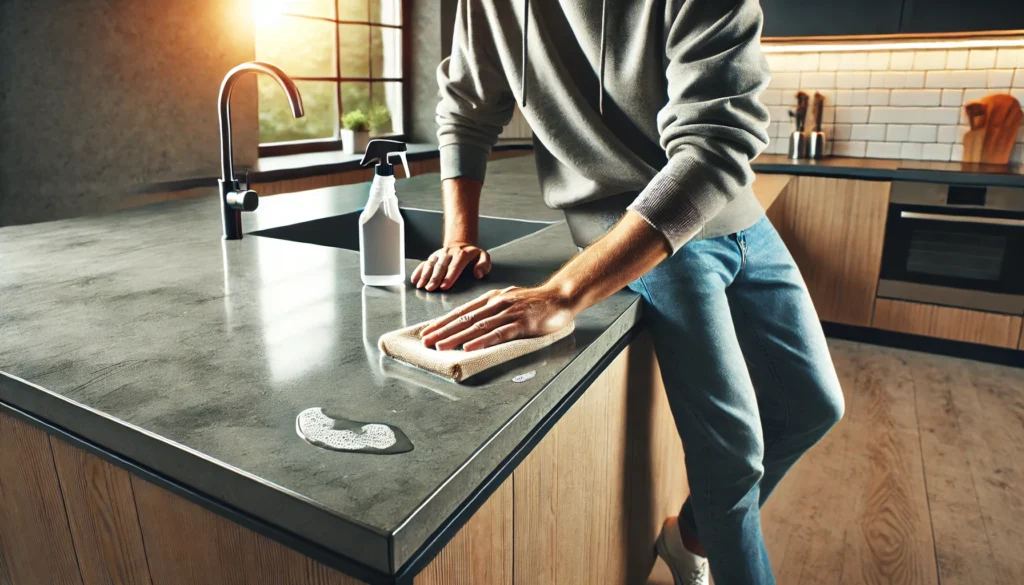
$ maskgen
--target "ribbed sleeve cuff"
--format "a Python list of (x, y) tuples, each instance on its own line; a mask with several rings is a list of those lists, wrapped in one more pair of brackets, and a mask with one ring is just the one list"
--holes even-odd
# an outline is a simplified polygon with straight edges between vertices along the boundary
[(727, 195), (714, 185), (718, 182), (712, 174), (718, 171), (704, 161), (693, 159), (678, 161), (674, 159), (643, 190), (628, 208), (640, 215), (667, 238), (674, 253), (684, 244), (702, 231), (705, 223), (716, 215), (727, 203)]
[(454, 143), (439, 147), (440, 159), (440, 171), (442, 180), (453, 178), (466, 177), (476, 179), (483, 182), (485, 177), (487, 163), (489, 156), (489, 151), (472, 145), (461, 143)]

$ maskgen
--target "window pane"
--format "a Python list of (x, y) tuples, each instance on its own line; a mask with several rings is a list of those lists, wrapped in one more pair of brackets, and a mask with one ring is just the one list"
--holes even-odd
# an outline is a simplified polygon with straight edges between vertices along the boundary
[(341, 87), (343, 114), (357, 110), (361, 110), (365, 113), (369, 112), (370, 100), (370, 84), (363, 82), (342, 82)]
[(348, 77), (365, 78), (370, 77), (370, 27), (363, 25), (339, 25), (339, 55), (342, 77)]
[(284, 4), (284, 12), (298, 14), (330, 18), (334, 18), (334, 0), (256, 0), (259, 1), (275, 1)]
[(397, 25), (401, 25), (401, 0), (370, 0), (370, 22)]
[(402, 82), (374, 82), (371, 86), (371, 101), (374, 106), (382, 106), (386, 108), (391, 120), (390, 125), (385, 125), (377, 130), (377, 134), (399, 134), (403, 132), (403, 107)]
[(260, 142), (265, 143), (335, 137), (338, 119), (336, 86), (334, 82), (297, 81), (296, 84), (301, 94), (304, 106), (305, 116), (298, 119), (293, 118), (285, 94), (274, 80), (261, 74), (258, 78), (259, 96), (259, 124)]
[(368, 7), (370, 3), (366, 0), (338, 0), (339, 20), (365, 22), (369, 21)]
[(281, 17), (276, 20), (256, 27), (256, 56), (258, 60), (268, 61), (282, 68), (290, 77), (335, 77), (334, 56), (334, 32), (332, 23), (323, 21), (294, 17)]
[(371, 41), (370, 45), (372, 54), (371, 65), (371, 78), (400, 78), (402, 74), (402, 61), (401, 30), (391, 28), (373, 27), (371, 33)]

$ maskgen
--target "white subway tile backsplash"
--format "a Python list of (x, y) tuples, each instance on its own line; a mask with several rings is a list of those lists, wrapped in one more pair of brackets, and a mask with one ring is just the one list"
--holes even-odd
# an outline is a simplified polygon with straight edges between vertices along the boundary
[(901, 145), (900, 158), (917, 160), (921, 159), (923, 151), (923, 145), (919, 143), (905, 143)]
[(937, 140), (937, 136), (938, 126), (932, 125), (912, 125), (910, 129), (909, 138), (909, 142), (921, 142), (932, 143)]
[(907, 141), (909, 136), (910, 126), (908, 125), (894, 124), (887, 125), (886, 141), (895, 143)]
[(937, 70), (946, 68), (946, 60), (947, 52), (943, 50), (932, 50), (928, 51), (916, 51), (914, 54), (913, 69), (918, 70)]
[(922, 159), (927, 160), (949, 161), (952, 153), (952, 145), (948, 144), (924, 144), (922, 152)]
[(1024, 67), (1024, 49), (1016, 48), (1002, 48), (997, 50), (997, 55), (995, 67), (1000, 68), (1006, 68), (1010, 69), (1020, 67)]
[(868, 53), (867, 64), (867, 70), (887, 70), (890, 66), (890, 53), (887, 51), (876, 51)]
[(936, 106), (940, 105), (941, 94), (939, 90), (935, 90), (915, 89), (911, 90), (903, 89), (896, 89), (891, 92), (890, 101), (890, 105), (897, 106)]
[(907, 72), (905, 75), (903, 87), (912, 89), (925, 87), (925, 72)]
[(877, 141), (881, 141), (885, 140), (886, 126), (881, 124), (856, 124), (852, 126), (851, 136), (851, 140)]
[(869, 142), (866, 149), (866, 156), (872, 158), (899, 158), (900, 154), (901, 146), (899, 143), (882, 142)]
[(963, 69), (967, 67), (969, 54), (969, 50), (951, 50), (947, 52), (947, 60), (946, 67), (949, 69)]
[(937, 141), (941, 143), (952, 143), (957, 142), (957, 126), (939, 126), (937, 133)]
[(942, 89), (941, 104), (943, 106), (960, 106), (963, 101), (963, 89)]
[(868, 59), (868, 54), (865, 52), (851, 52), (847, 53), (840, 53), (839, 57), (838, 70), (843, 71), (862, 71), (867, 69)]
[(849, 72), (841, 71), (836, 74), (836, 83), (835, 87), (840, 88), (868, 88), (870, 85), (870, 73), (866, 72)]
[(841, 107), (836, 107), (835, 120), (838, 123), (862, 124), (868, 122), (869, 112), (869, 107)]
[(897, 51), (891, 53), (890, 64), (889, 69), (893, 71), (904, 71), (912, 69), (914, 61), (914, 51)]
[(869, 89), (867, 92), (868, 105), (874, 106), (881, 105), (889, 105), (890, 95), (890, 90), (886, 89)]
[(956, 162), (961, 162), (963, 159), (963, 144), (957, 144), (953, 146), (950, 160)]
[[(797, 104), (794, 95), (799, 89), (812, 95), (819, 91), (826, 99), (821, 128), (830, 136), (829, 145), (836, 155), (933, 160), (960, 160), (963, 156), (961, 142), (968, 127), (962, 104), (995, 92), (1009, 92), (1024, 103), (1024, 48), (1011, 48), (962, 50), (891, 50), (786, 54), (770, 53), (767, 57), (774, 72), (769, 88), (760, 96), (771, 117), (768, 133), (771, 139), (767, 152), (786, 152), (793, 123), (787, 114)], [(1022, 131), (1014, 157), (1017, 162), (1024, 157), (1024, 135)], [(809, 117), (807, 123), (810, 128), (816, 122)]]
[(834, 71), (838, 69), (839, 61), (839, 53), (828, 52), (820, 54), (819, 65), (819, 70), (824, 71)]
[(772, 105), (782, 105), (782, 90), (776, 89), (767, 89), (761, 94), (760, 99), (761, 103), (767, 106)]
[(801, 83), (800, 87), (806, 90), (810, 88), (817, 89), (830, 89), (836, 87), (836, 74), (833, 72), (803, 72), (801, 75)]
[(996, 49), (971, 49), (969, 54), (968, 65), (968, 69), (988, 69), (994, 67), (996, 62)]
[(800, 87), (800, 73), (773, 73), (771, 80), (768, 86), (769, 89), (796, 89)]
[(1004, 70), (995, 69), (987, 71), (987, 87), (991, 89), (1005, 89), (1011, 87), (1014, 70), (1010, 69)]
[(840, 156), (864, 157), (866, 153), (866, 143), (862, 141), (838, 141), (833, 143), (833, 155)]

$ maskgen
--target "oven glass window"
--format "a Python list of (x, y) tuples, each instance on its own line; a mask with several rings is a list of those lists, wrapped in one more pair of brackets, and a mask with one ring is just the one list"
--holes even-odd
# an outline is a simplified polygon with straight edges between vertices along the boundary
[(917, 229), (912, 232), (906, 262), (907, 272), (981, 281), (997, 281), (1001, 279), (1003, 262), (1009, 239), (1006, 235), (994, 235), (922, 229)]

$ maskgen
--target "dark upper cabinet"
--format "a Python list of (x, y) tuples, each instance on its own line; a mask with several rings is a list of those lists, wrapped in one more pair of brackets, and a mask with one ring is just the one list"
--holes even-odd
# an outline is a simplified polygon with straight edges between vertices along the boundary
[(904, 0), (901, 32), (914, 33), (971, 32), (980, 31), (1013, 30), (1024, 29), (1024, 0)]
[(899, 33), (901, 0), (822, 0), (811, 2), (804, 0), (761, 0), (764, 17), (763, 37), (770, 37), (889, 34)]
[(1024, 30), (1024, 0), (820, 0), (812, 2), (805, 0), (761, 0), (764, 17), (763, 37), (796, 37), (819, 36), (940, 33), (1010, 30)]

